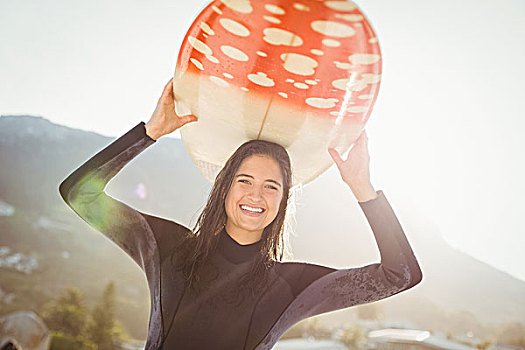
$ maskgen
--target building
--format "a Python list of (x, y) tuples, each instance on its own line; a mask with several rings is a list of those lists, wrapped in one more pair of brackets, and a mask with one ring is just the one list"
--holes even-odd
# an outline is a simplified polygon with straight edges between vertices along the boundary
[(477, 350), (479, 349), (452, 341), (440, 336), (433, 336), (429, 331), (406, 329), (391, 329), (375, 330), (368, 333), (368, 348), (380, 350)]
[(286, 339), (278, 341), (272, 349), (273, 350), (348, 350), (348, 348), (342, 343), (335, 340), (325, 339), (301, 338), (296, 338), (294, 339)]

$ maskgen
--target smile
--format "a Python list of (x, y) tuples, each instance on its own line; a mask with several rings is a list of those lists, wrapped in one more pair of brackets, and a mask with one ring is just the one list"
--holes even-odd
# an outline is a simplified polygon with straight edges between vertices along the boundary
[(239, 207), (245, 212), (249, 213), (258, 214), (259, 214), (265, 211), (265, 209), (256, 207), (252, 207), (247, 205), (240, 205)]

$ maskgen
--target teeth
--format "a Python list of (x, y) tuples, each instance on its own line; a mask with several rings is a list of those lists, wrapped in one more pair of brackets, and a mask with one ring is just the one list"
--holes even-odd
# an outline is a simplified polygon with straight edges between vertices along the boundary
[(256, 212), (260, 213), (264, 211), (263, 210), (262, 208), (253, 208), (245, 205), (241, 205), (241, 207), (243, 210), (247, 210), (252, 212)]

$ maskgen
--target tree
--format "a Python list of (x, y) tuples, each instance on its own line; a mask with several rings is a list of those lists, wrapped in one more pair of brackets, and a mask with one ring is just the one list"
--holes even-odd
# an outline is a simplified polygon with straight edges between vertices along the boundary
[(76, 336), (76, 337), (60, 332), (54, 332), (54, 330), (51, 334), (51, 343), (49, 347), (50, 350), (67, 350), (71, 349), (80, 350), (97, 350), (97, 346), (87, 339), (81, 336)]
[(345, 329), (344, 333), (341, 338), (341, 341), (351, 350), (355, 350), (362, 349), (364, 344), (366, 344), (367, 340), (362, 327), (358, 326), (352, 326)]
[(312, 317), (303, 320), (294, 325), (283, 334), (280, 339), (306, 338), (312, 337), (316, 339), (330, 339), (332, 336), (332, 332), (321, 324), (318, 318)]
[(378, 304), (373, 302), (374, 303), (369, 303), (361, 305), (360, 304), (357, 308), (358, 318), (362, 320), (375, 321), (377, 321), (383, 318), (384, 316), (381, 310), (381, 308)]
[(525, 325), (515, 322), (516, 323), (511, 323), (500, 326), (497, 332), (497, 340), (502, 343), (518, 346), (525, 347)]
[(82, 291), (73, 287), (69, 287), (59, 298), (50, 301), (45, 304), (42, 309), (42, 317), (47, 325), (51, 330), (58, 331), (74, 336), (81, 336), (85, 329), (87, 320), (88, 310), (84, 300), (84, 295)]
[(92, 321), (89, 327), (89, 331), (88, 331), (90, 339), (97, 345), (99, 350), (109, 350), (114, 349), (113, 341), (114, 339), (114, 332), (116, 324), (115, 315), (115, 285), (112, 280), (106, 287), (101, 298), (97, 304), (93, 309), (92, 314)]

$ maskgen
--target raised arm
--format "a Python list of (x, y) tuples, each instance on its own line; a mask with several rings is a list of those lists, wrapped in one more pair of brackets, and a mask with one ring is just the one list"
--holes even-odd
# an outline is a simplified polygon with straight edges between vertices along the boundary
[[(121, 248), (145, 271), (146, 265), (159, 250), (162, 257), (162, 250), (168, 251), (177, 239), (187, 232), (186, 228), (173, 222), (140, 212), (106, 194), (104, 190), (107, 184), (126, 164), (152, 144), (160, 137), (169, 133), (189, 122), (196, 120), (194, 116), (179, 117), (175, 114), (172, 81), (171, 79), (165, 87), (154, 112), (148, 124), (141, 122), (122, 136), (88, 160), (66, 178), (59, 186), (60, 193), (65, 202), (87, 223), (108, 237)], [(156, 241), (162, 241), (160, 248)]]
[(422, 273), (411, 247), (393, 210), (381, 189), (375, 198), (368, 201), (359, 203), (372, 229), (380, 254), (380, 262), (360, 267), (345, 269), (337, 269), (311, 264), (303, 264), (304, 268), (296, 278), (292, 280), (292, 288), (297, 298), (310, 301), (311, 311), (302, 318), (321, 313), (379, 300), (398, 293), (414, 286), (422, 280)]
[(370, 181), (368, 143), (367, 132), (363, 132), (353, 145), (346, 160), (342, 159), (338, 152), (333, 149), (329, 151), (340, 172), (342, 179), (350, 188), (360, 205), (371, 227), (380, 252), (381, 262), (358, 268), (346, 269), (335, 271), (315, 281), (313, 285), (318, 284), (319, 288), (324, 288), (322, 293), (330, 300), (322, 302), (311, 311), (315, 313), (325, 312), (382, 299), (410, 288), (422, 280), (422, 273), (408, 241), (398, 220), (393, 210), (382, 191), (375, 191)]
[(140, 123), (84, 163), (64, 180), (59, 187), (60, 194), (64, 200), (84, 221), (109, 238), (121, 248), (144, 270), (145, 266), (145, 261), (149, 261), (157, 248), (153, 233), (146, 217), (136, 210), (106, 194), (104, 190), (108, 182), (131, 160), (155, 142), (145, 134), (144, 121)]
[[(374, 235), (381, 259), (380, 263), (371, 264), (366, 266), (352, 269), (343, 269), (346, 271), (352, 271), (357, 274), (362, 273), (371, 269), (376, 269), (383, 272), (375, 277), (383, 278), (385, 285), (395, 281), (398, 277), (404, 278), (405, 270), (407, 267), (410, 281), (406, 285), (403, 290), (410, 288), (422, 280), (422, 272), (401, 226), (393, 210), (384, 195), (382, 190), (376, 191), (377, 197), (368, 201), (359, 203), (368, 221)], [(298, 273), (291, 281), (292, 283), (291, 287), (295, 296), (299, 294), (307, 287), (315, 281), (320, 278), (331, 273), (338, 271), (338, 269), (314, 264), (301, 264), (303, 268), (295, 267)], [(399, 259), (395, 258), (399, 255)]]

